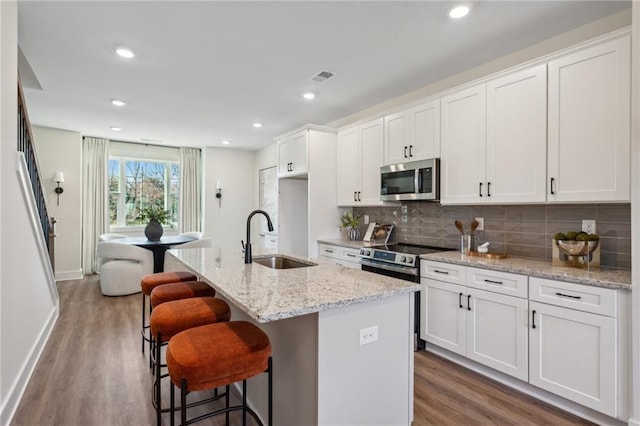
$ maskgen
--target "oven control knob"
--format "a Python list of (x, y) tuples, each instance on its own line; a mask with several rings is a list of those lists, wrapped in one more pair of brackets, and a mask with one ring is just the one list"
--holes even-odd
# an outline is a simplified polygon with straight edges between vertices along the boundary
[(362, 255), (368, 256), (372, 253), (368, 250), (362, 250), (362, 254), (361, 252)]
[(412, 264), (414, 263), (414, 258), (410, 257), (407, 258), (407, 263)]
[(401, 256), (400, 261), (401, 262), (405, 262), (407, 258), (405, 257), (407, 256)]

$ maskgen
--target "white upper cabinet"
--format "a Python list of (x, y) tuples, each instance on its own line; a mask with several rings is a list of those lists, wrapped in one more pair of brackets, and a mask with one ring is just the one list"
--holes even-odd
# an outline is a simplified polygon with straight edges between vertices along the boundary
[(556, 202), (630, 201), (630, 39), (628, 35), (621, 38), (605, 42), (564, 56), (549, 62), (549, 137), (548, 172), (549, 183), (548, 201)]
[(306, 174), (308, 171), (307, 150), (308, 131), (304, 130), (293, 135), (283, 138), (277, 142), (278, 152), (278, 177), (292, 177)]
[(546, 202), (546, 123), (547, 119), (546, 100), (546, 65), (543, 64), (491, 80), (487, 84), (486, 195), (485, 201), (496, 203), (523, 202)]
[(397, 113), (386, 116), (384, 122), (385, 135), (384, 140), (384, 164), (388, 165), (440, 157), (440, 99), (435, 99)]
[(338, 134), (337, 182), (338, 206), (350, 206), (381, 205), (380, 196), (380, 169), (382, 165), (383, 149), (383, 119), (381, 118), (344, 130)]
[(480, 84), (450, 94), (441, 98), (441, 132), (442, 140), (441, 147), (442, 151), (441, 162), (441, 202), (450, 204), (461, 203), (474, 203), (483, 202), (482, 194), (487, 192), (483, 186), (485, 178), (486, 124), (486, 84)]
[(546, 198), (546, 67), (544, 64), (514, 72), (442, 97), (442, 204), (474, 203), (493, 203), (544, 202)]

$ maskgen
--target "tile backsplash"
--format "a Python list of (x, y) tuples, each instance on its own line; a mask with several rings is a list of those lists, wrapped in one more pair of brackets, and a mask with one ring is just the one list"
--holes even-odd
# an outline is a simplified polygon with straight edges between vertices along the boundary
[[(457, 248), (459, 244), (459, 233), (454, 224), (455, 219), (462, 221), (466, 233), (470, 228), (470, 222), (476, 217), (484, 217), (485, 231), (476, 231), (476, 241), (478, 245), (489, 240), (491, 252), (503, 252), (515, 257), (545, 260), (551, 260), (551, 239), (556, 232), (580, 231), (583, 219), (596, 219), (596, 233), (600, 236), (601, 258), (601, 266), (623, 269), (631, 269), (631, 204), (522, 205), (460, 206), (443, 206), (438, 203), (428, 202), (411, 202), (395, 206), (356, 208), (355, 211), (368, 215), (371, 222), (395, 224), (392, 237), (395, 241), (415, 244)], [(364, 224), (362, 232), (367, 228)]]

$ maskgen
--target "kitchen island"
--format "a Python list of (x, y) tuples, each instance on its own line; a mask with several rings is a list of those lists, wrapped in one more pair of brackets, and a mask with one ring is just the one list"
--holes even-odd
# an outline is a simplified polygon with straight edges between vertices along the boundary
[[(407, 425), (412, 421), (413, 398), (413, 293), (421, 288), (418, 284), (304, 258), (284, 256), (308, 265), (293, 269), (274, 269), (255, 263), (260, 257), (270, 256), (271, 252), (254, 252), (254, 263), (245, 265), (241, 250), (233, 248), (171, 249), (168, 254), (178, 260), (176, 268), (193, 271), (216, 290), (217, 296), (229, 302), (232, 310), (232, 320), (249, 320), (265, 331), (271, 340), (273, 350), (274, 376), (274, 425), (353, 425), (362, 424)], [(262, 418), (266, 418), (266, 378), (263, 374), (249, 381), (248, 399)], [(369, 343), (361, 344), (362, 337)]]

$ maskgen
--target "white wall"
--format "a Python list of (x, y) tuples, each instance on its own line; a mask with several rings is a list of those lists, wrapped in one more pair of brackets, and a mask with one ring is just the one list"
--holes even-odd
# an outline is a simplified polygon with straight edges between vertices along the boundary
[[(217, 148), (204, 148), (203, 152), (204, 192), (204, 233), (213, 240), (214, 245), (229, 246), (240, 246), (240, 240), (246, 240), (246, 221), (249, 213), (257, 207), (255, 192), (257, 179), (254, 169), (254, 152)], [(221, 208), (215, 197), (217, 180), (222, 183), (222, 197)], [(255, 218), (251, 228), (258, 228), (257, 222)]]
[(39, 254), (36, 235), (31, 226), (29, 215), (19, 184), (16, 168), (17, 136), (17, 15), (17, 3), (1, 1), (0, 6), (0, 138), (0, 195), (0, 294), (0, 399), (1, 405), (0, 424), (4, 425), (9, 423), (17, 405), (58, 314), (58, 300), (48, 287), (51, 282)]
[[(253, 180), (254, 186), (254, 204), (257, 208), (259, 205), (259, 171), (268, 168), (277, 166), (277, 145), (275, 141), (272, 144), (260, 150), (254, 152), (254, 158), (255, 162), (254, 171), (254, 176)], [(260, 237), (260, 226), (252, 226), (252, 234), (251, 239), (256, 242), (260, 241), (262, 245), (264, 237)], [(265, 221), (261, 215), (256, 221)]]
[[(50, 216), (56, 218), (55, 259), (55, 275), (57, 280), (82, 279), (81, 251), (82, 220), (81, 216), (82, 172), (81, 168), (82, 138), (81, 134), (77, 132), (41, 127), (33, 127), (33, 132), (41, 174), (47, 196), (47, 206)], [(65, 190), (60, 196), (59, 206), (57, 204), (57, 194), (53, 191), (57, 185), (50, 179), (56, 171), (64, 172), (65, 181), (61, 186)]]

